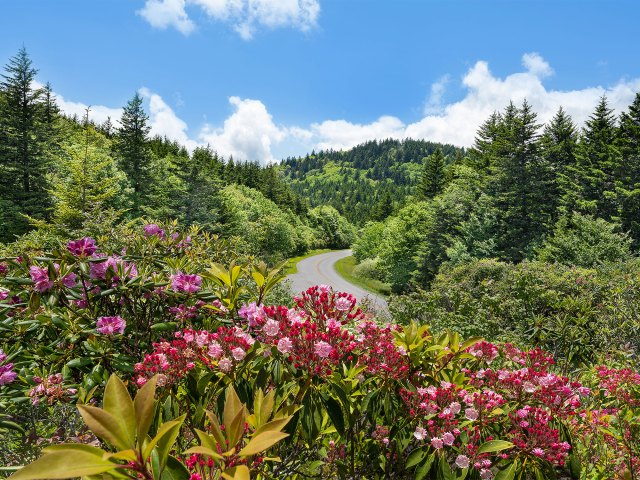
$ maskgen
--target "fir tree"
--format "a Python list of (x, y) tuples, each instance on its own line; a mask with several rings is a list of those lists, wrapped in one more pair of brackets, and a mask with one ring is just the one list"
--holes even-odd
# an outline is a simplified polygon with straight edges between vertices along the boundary
[(150, 129), (148, 122), (149, 118), (142, 107), (142, 98), (137, 92), (123, 109), (123, 113), (120, 121), (121, 125), (117, 132), (115, 147), (115, 151), (121, 170), (125, 172), (132, 189), (130, 215), (134, 218), (140, 216), (150, 188), (152, 162), (152, 157), (150, 149), (148, 136)]
[(393, 201), (390, 190), (387, 190), (374, 207), (371, 215), (371, 219), (375, 221), (382, 221), (391, 216), (394, 210)]
[(17, 55), (11, 58), (0, 83), (0, 201), (2, 209), (0, 216), (0, 238), (7, 240), (13, 235), (23, 233), (29, 229), (29, 224), (23, 214), (39, 219), (46, 219), (51, 202), (48, 192), (47, 174), (50, 169), (50, 159), (47, 148), (52, 140), (52, 131), (48, 131), (47, 114), (51, 112), (52, 101), (47, 102), (44, 90), (33, 86), (37, 72), (23, 47)]
[(561, 107), (549, 124), (545, 126), (544, 132), (541, 138), (541, 149), (542, 155), (548, 167), (549, 179), (549, 200), (553, 204), (549, 206), (552, 212), (551, 223), (555, 224), (556, 220), (562, 215), (573, 210), (577, 201), (576, 194), (578, 190), (577, 183), (576, 157), (579, 137), (577, 129), (571, 118)]
[(525, 101), (520, 109), (510, 104), (503, 115), (493, 150), (495, 156), (491, 167), (490, 192), (495, 198), (495, 203), (500, 212), (500, 227), (497, 242), (498, 248), (506, 259), (513, 261), (520, 261), (528, 255), (531, 247), (544, 233), (546, 226), (550, 224), (551, 208), (548, 201), (552, 195), (550, 190), (549, 175), (546, 164), (541, 157), (538, 131), (540, 126), (536, 121), (537, 116), (532, 110), (529, 104)]
[(620, 203), (616, 188), (616, 175), (620, 170), (620, 155), (614, 144), (616, 133), (615, 118), (608, 104), (606, 97), (602, 97), (594, 112), (586, 122), (582, 140), (579, 145), (577, 161), (578, 174), (580, 178), (581, 194), (580, 209), (609, 221), (618, 219), (620, 214)]
[(445, 163), (443, 153), (439, 147), (435, 152), (424, 160), (424, 166), (420, 182), (417, 188), (417, 194), (419, 199), (424, 200), (431, 199), (443, 191), (445, 183)]
[(621, 223), (624, 231), (628, 231), (634, 243), (636, 250), (640, 244), (640, 93), (638, 93), (628, 111), (622, 114), (620, 121), (619, 134), (616, 142), (621, 158), (618, 175), (618, 188), (622, 195)]

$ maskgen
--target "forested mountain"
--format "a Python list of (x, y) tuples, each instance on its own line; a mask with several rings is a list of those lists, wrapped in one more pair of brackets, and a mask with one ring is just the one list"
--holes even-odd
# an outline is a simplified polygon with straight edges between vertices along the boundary
[(405, 197), (415, 193), (424, 176), (426, 165), (426, 158), (438, 150), (442, 152), (443, 168), (462, 159), (465, 150), (449, 145), (445, 145), (419, 140), (388, 140), (370, 141), (345, 151), (322, 151), (297, 158), (287, 158), (282, 163), (286, 177), (290, 182), (292, 190), (309, 201), (312, 206), (331, 205), (353, 223), (362, 224), (368, 220), (382, 220), (403, 205)]
[(443, 176), (442, 158), (439, 152), (432, 154), (425, 163), (424, 180), (412, 201), (382, 223), (368, 223), (354, 249), (359, 260), (369, 259), (371, 267), (397, 291), (428, 287), (444, 265), (451, 266), (486, 258), (515, 263), (535, 259), (589, 268), (627, 259), (636, 254), (640, 243), (639, 213), (640, 206), (640, 92), (627, 111), (616, 117), (603, 96), (581, 131), (563, 109), (546, 126), (540, 124), (534, 111), (526, 101), (520, 107), (510, 103), (502, 112), (493, 114), (479, 129), (474, 147)]

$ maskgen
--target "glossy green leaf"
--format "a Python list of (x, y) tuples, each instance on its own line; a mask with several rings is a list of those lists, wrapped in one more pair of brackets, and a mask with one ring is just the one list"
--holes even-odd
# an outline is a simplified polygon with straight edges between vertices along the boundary
[(130, 448), (129, 440), (126, 434), (123, 430), (119, 421), (113, 415), (106, 411), (96, 407), (85, 405), (78, 405), (78, 409), (84, 421), (92, 432), (97, 436), (121, 450), (126, 450)]
[(283, 439), (289, 436), (288, 434), (281, 432), (267, 431), (253, 437), (247, 445), (239, 453), (240, 456), (249, 456), (257, 454), (266, 450)]
[(99, 455), (85, 450), (73, 449), (64, 450), (64, 448), (44, 455), (32, 463), (19, 470), (8, 478), (15, 480), (60, 479), (81, 477), (103, 473), (114, 469), (117, 465), (107, 460), (103, 459), (101, 454)]
[(137, 393), (134, 400), (134, 408), (136, 419), (138, 444), (141, 445), (146, 438), (153, 419), (155, 407), (155, 392), (157, 376), (154, 376), (145, 383), (145, 384)]
[(501, 440), (492, 440), (482, 444), (478, 449), (477, 454), (485, 453), (489, 453), (501, 451), (507, 449), (514, 447), (514, 444), (510, 442)]
[(135, 448), (136, 426), (136, 419), (133, 402), (125, 385), (117, 375), (112, 374), (105, 388), (103, 409), (118, 420), (123, 430), (126, 434), (129, 448)]

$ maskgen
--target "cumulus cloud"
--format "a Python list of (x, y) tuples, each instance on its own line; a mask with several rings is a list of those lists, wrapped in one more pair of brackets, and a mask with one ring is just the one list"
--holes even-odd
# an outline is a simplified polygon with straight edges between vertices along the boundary
[(442, 112), (443, 108), (443, 97), (450, 79), (450, 75), (444, 75), (439, 80), (432, 84), (429, 97), (423, 110), (425, 115), (438, 114)]
[(168, 27), (174, 27), (182, 33), (188, 35), (195, 29), (195, 25), (186, 11), (187, 6), (199, 7), (210, 19), (230, 24), (235, 31), (245, 40), (251, 40), (258, 27), (265, 27), (271, 29), (286, 27), (291, 27), (306, 32), (315, 26), (320, 12), (320, 5), (319, 0), (146, 0), (145, 6), (137, 12), (154, 27), (164, 29)]
[[(460, 80), (465, 94), (460, 100), (446, 104), (442, 100), (448, 80), (445, 76), (432, 85), (422, 118), (412, 123), (406, 123), (396, 117), (383, 115), (369, 123), (356, 123), (343, 119), (332, 119), (316, 122), (307, 126), (278, 124), (260, 100), (233, 96), (228, 99), (233, 110), (221, 125), (207, 124), (190, 136), (188, 126), (158, 94), (144, 88), (139, 91), (148, 102), (152, 133), (166, 136), (185, 145), (190, 149), (207, 144), (226, 157), (232, 155), (236, 159), (271, 163), (289, 155), (303, 155), (313, 149), (347, 149), (369, 140), (392, 138), (401, 139), (406, 138), (423, 139), (468, 147), (472, 145), (478, 128), (494, 111), (501, 110), (511, 101), (520, 105), (525, 98), (538, 114), (539, 123), (548, 122), (562, 105), (578, 125), (582, 125), (593, 111), (601, 96), (606, 95), (612, 108), (618, 113), (627, 109), (640, 89), (640, 78), (620, 81), (612, 86), (594, 86), (573, 90), (555, 90), (546, 88), (543, 82), (553, 71), (547, 62), (538, 54), (526, 54), (521, 58), (524, 70), (501, 78), (493, 74), (485, 61), (477, 61)], [(114, 122), (121, 116), (121, 109), (93, 105), (90, 118), (100, 123), (110, 116)], [(60, 108), (67, 114), (84, 115), (85, 104), (65, 100), (61, 95), (56, 95)], [(223, 4), (245, 0), (206, 0), (213, 5), (216, 1)]]
[(234, 108), (233, 114), (225, 120), (222, 128), (215, 128), (206, 124), (199, 136), (200, 141), (209, 144), (219, 153), (225, 156), (233, 155), (235, 159), (258, 161), (265, 163), (274, 162), (273, 149), (274, 145), (282, 141), (289, 135), (304, 136), (300, 129), (289, 131), (276, 125), (264, 104), (258, 100), (244, 99), (234, 96), (229, 98), (229, 102)]
[[(60, 93), (51, 92), (61, 112), (70, 117), (75, 116), (80, 119), (84, 118), (86, 114), (87, 108), (89, 108), (89, 119), (97, 124), (103, 123), (109, 118), (115, 126), (122, 114), (122, 108), (113, 108), (101, 105), (88, 105), (81, 102), (76, 102), (65, 99)], [(34, 88), (44, 88), (44, 84), (34, 81)]]
[(175, 28), (186, 36), (195, 30), (195, 25), (186, 12), (185, 7), (186, 3), (185, 0), (147, 0), (143, 8), (137, 12), (140, 15), (155, 28), (164, 29), (171, 27)]
[(159, 135), (178, 142), (192, 152), (199, 144), (188, 136), (188, 124), (178, 117), (170, 106), (163, 100), (161, 96), (144, 87), (139, 90), (140, 95), (148, 101), (148, 109), (151, 129), (150, 131), (151, 135)]

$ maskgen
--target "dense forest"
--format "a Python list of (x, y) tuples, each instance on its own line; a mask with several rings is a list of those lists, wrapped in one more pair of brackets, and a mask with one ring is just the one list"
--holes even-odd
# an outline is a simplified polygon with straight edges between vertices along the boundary
[(234, 240), (240, 250), (272, 259), (303, 253), (312, 248), (345, 248), (353, 239), (354, 230), (334, 209), (327, 207), (311, 209), (305, 199), (293, 191), (284, 180), (279, 166), (262, 166), (256, 162), (239, 162), (221, 157), (209, 146), (196, 148), (193, 152), (166, 138), (150, 136), (149, 118), (144, 110), (142, 98), (137, 94), (124, 106), (122, 116), (97, 125), (89, 120), (89, 112), (82, 118), (69, 118), (59, 112), (50, 84), (41, 89), (35, 82), (37, 72), (24, 48), (7, 64), (0, 87), (0, 240), (8, 242), (25, 233), (38, 237), (32, 243), (53, 243), (58, 235), (97, 235), (117, 224), (142, 217), (160, 220), (174, 219), (186, 227), (195, 224), (208, 231)]
[(367, 220), (382, 220), (403, 206), (406, 196), (415, 194), (423, 180), (425, 165), (429, 156), (439, 149), (442, 153), (445, 165), (460, 162), (464, 155), (464, 149), (421, 140), (388, 140), (370, 141), (345, 151), (325, 151), (315, 152), (299, 158), (286, 158), (282, 163), (286, 177), (294, 191), (308, 200), (312, 206), (329, 205), (335, 208), (351, 222), (362, 226)]
[(389, 282), (396, 292), (414, 288), (427, 288), (444, 265), (448, 267), (490, 257), (512, 264), (534, 259), (588, 268), (631, 258), (640, 246), (640, 105), (639, 93), (628, 111), (616, 117), (603, 96), (582, 130), (578, 128), (562, 108), (547, 125), (540, 125), (534, 111), (526, 101), (520, 107), (510, 103), (502, 112), (493, 114), (479, 129), (475, 143), (462, 160), (447, 166), (438, 150), (424, 163), (422, 180), (410, 203), (384, 221), (367, 223), (354, 251), (360, 261), (369, 260), (368, 268)]

